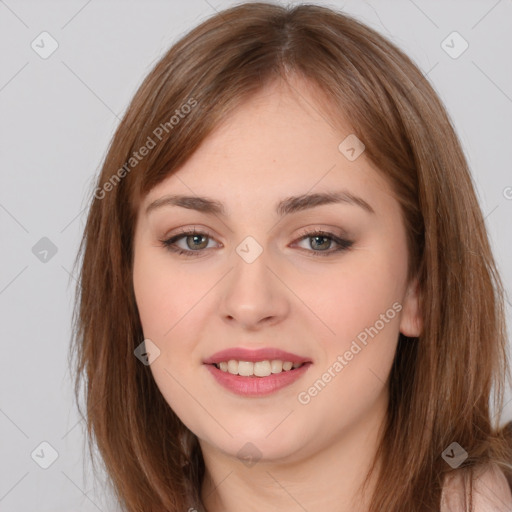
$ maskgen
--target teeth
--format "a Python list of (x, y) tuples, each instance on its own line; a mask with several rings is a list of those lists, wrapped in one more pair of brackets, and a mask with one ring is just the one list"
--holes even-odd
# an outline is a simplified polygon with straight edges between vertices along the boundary
[(217, 363), (214, 365), (222, 371), (228, 372), (234, 375), (265, 377), (270, 375), (279, 373), (300, 367), (304, 363), (293, 363), (289, 361), (273, 360), (271, 361), (267, 360), (255, 362), (256, 363), (245, 361), (229, 360), (230, 361)]
[(228, 366), (227, 371), (232, 374), (238, 374), (238, 361), (234, 360), (229, 360), (228, 362)]
[(237, 373), (242, 376), (249, 376), (253, 375), (254, 371), (254, 368), (255, 364), (251, 362), (242, 361), (238, 361), (238, 371)]
[(283, 369), (283, 362), (279, 360), (272, 360), (271, 363), (271, 372), (274, 373), (281, 373), (281, 372)]

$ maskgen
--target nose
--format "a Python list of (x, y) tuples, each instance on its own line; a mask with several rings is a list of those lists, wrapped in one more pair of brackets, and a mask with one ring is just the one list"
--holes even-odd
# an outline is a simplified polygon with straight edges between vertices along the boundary
[(278, 270), (271, 268), (265, 250), (254, 261), (248, 262), (235, 253), (234, 267), (227, 277), (222, 292), (222, 298), (220, 312), (223, 320), (232, 326), (236, 324), (245, 330), (256, 330), (264, 326), (274, 325), (283, 321), (289, 313), (290, 308), (288, 288), (283, 282)]

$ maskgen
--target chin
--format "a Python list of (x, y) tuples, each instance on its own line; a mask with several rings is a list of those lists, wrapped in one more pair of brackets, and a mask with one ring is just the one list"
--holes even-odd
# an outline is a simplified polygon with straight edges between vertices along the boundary
[[(264, 432), (255, 433), (252, 429), (246, 433), (242, 430), (238, 430), (238, 434), (232, 438), (227, 436), (207, 442), (214, 445), (214, 447), (228, 456), (236, 458), (249, 467), (258, 462), (266, 462), (273, 463), (283, 461), (290, 461), (297, 458), (297, 454), (302, 453), (304, 448), (304, 440), (295, 439), (288, 434), (284, 435), (276, 432), (269, 434), (272, 429), (268, 429)], [(287, 443), (282, 443), (286, 437)]]

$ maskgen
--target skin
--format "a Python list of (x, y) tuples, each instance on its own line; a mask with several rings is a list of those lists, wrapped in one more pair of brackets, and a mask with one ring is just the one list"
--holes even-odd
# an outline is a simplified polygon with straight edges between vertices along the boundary
[[(311, 86), (296, 79), (291, 90), (277, 81), (242, 106), (199, 147), (186, 164), (152, 190), (141, 204), (135, 232), (133, 282), (145, 338), (151, 339), (160, 349), (160, 355), (149, 367), (167, 403), (199, 440), (207, 470), (201, 493), (208, 512), (251, 511), (356, 511), (366, 510), (369, 493), (358, 492), (374, 455), (388, 402), (387, 382), (400, 333), (417, 337), (421, 330), (416, 281), (406, 282), (408, 258), (405, 232), (399, 205), (386, 181), (363, 154), (351, 162), (337, 148), (352, 129), (335, 129), (323, 114)], [(221, 387), (201, 361), (221, 349), (240, 346), (246, 348), (277, 347), (309, 358), (314, 362), (305, 375), (293, 384), (267, 397), (254, 398), (240, 397)], [(371, 326), (397, 302), (403, 307), (348, 363), (307, 405), (296, 398), (327, 371), (365, 328)], [(288, 196), (343, 189), (363, 198), (375, 210), (372, 214), (353, 204), (327, 204), (279, 218), (274, 209), (278, 201)], [(175, 206), (163, 206), (145, 214), (146, 205), (166, 195), (179, 194), (209, 196), (225, 204), (225, 218)], [(195, 227), (212, 235), (204, 239), (182, 238), (174, 244), (190, 251), (199, 245), (203, 254), (194, 258), (172, 253), (159, 242), (176, 234), (180, 227)], [(324, 230), (339, 235), (343, 230), (354, 243), (350, 249), (325, 256), (311, 254), (336, 249), (336, 242), (303, 236), (304, 231)], [(264, 252), (249, 265), (235, 250), (248, 235), (257, 241)], [(249, 467), (236, 455), (248, 441), (257, 447), (261, 458)]]
[[(506, 512), (512, 510), (512, 493), (503, 471), (498, 465), (494, 464), (483, 470), (477, 471), (474, 481), (473, 494), (473, 505), (475, 512)], [(469, 493), (464, 488), (463, 480), (461, 476), (456, 474), (450, 474), (447, 478), (442, 494), (440, 512), (456, 512), (460, 510), (465, 510), (464, 502), (464, 498), (469, 501)]]

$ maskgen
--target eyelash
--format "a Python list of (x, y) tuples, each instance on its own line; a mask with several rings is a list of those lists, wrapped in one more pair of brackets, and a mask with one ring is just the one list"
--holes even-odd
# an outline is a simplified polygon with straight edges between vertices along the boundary
[[(330, 239), (339, 245), (337, 249), (326, 251), (318, 251), (303, 249), (309, 252), (314, 256), (319, 256), (326, 257), (333, 254), (348, 250), (351, 248), (354, 242), (350, 240), (340, 238), (332, 233), (319, 230), (314, 231), (308, 231), (302, 232), (300, 236), (297, 240), (299, 242), (307, 238), (312, 238), (316, 236), (319, 236)], [(185, 229), (180, 230), (179, 234), (165, 240), (160, 240), (161, 244), (168, 250), (178, 254), (179, 255), (185, 255), (188, 257), (200, 257), (204, 249), (193, 251), (180, 249), (173, 246), (180, 239), (188, 236), (199, 235), (204, 235), (210, 239), (214, 238), (206, 232), (197, 231), (195, 229)]]

